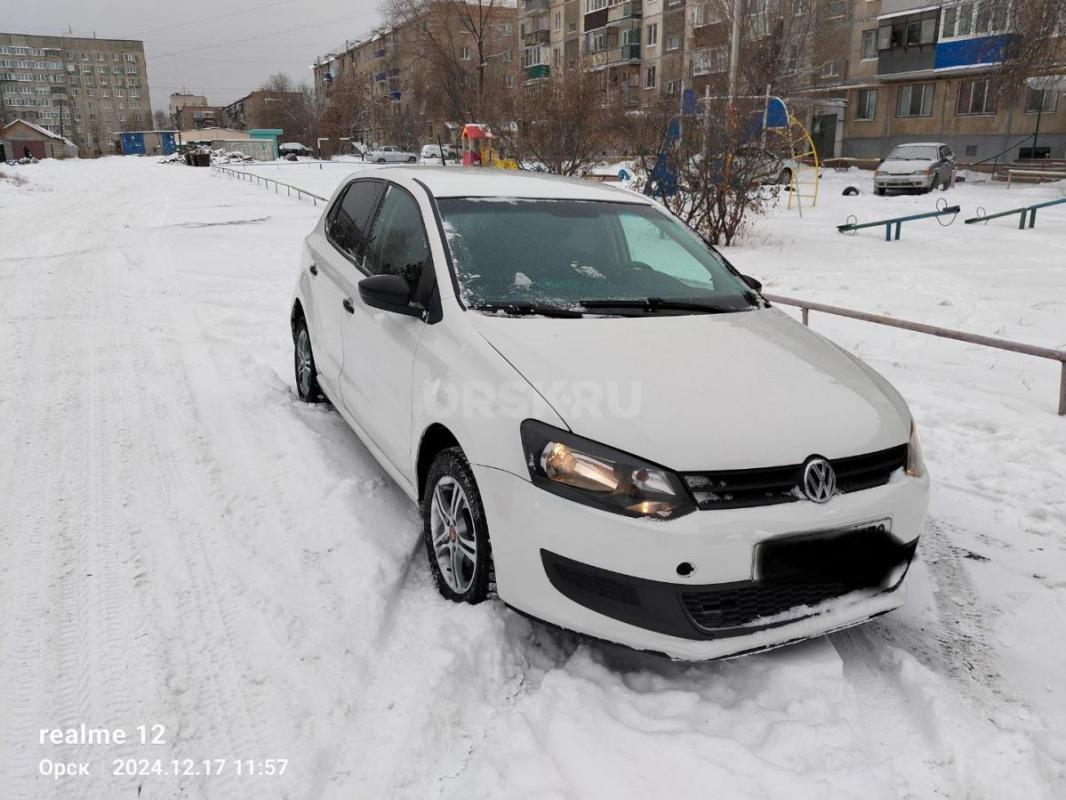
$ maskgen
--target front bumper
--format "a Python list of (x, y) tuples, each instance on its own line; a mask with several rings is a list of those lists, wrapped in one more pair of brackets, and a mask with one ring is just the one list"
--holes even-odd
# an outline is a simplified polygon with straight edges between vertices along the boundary
[[(751, 508), (695, 512), (673, 521), (633, 519), (587, 507), (541, 490), (524, 478), (496, 469), (474, 466), (492, 538), (497, 589), (501, 599), (517, 610), (555, 625), (639, 649), (661, 652), (681, 659), (711, 659), (773, 647), (853, 625), (902, 605), (904, 598), (902, 580), (879, 590), (852, 591), (818, 604), (730, 630), (701, 630), (693, 623), (692, 604), (705, 594), (738, 589), (757, 590), (753, 575), (756, 545), (801, 533), (846, 528), (879, 519), (891, 519), (892, 539), (912, 554), (928, 502), (928, 479), (898, 478), (881, 487), (838, 496), (824, 505), (806, 502)], [(677, 572), (680, 564), (692, 565), (691, 573), (683, 577)], [(559, 564), (569, 568), (569, 580), (560, 581)]]
[(920, 174), (922, 175), (895, 175), (875, 176), (874, 184), (876, 189), (896, 190), (913, 189), (929, 189), (932, 182), (932, 175)]

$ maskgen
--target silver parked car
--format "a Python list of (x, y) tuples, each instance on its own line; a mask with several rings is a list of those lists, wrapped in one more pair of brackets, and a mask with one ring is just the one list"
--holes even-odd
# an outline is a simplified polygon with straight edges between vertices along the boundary
[(383, 146), (372, 150), (365, 155), (365, 160), (370, 162), (381, 163), (397, 162), (406, 163), (414, 163), (418, 160), (416, 154), (406, 151), (399, 147), (393, 146)]
[(887, 190), (917, 190), (923, 192), (930, 192), (936, 189), (946, 190), (953, 184), (956, 168), (956, 158), (950, 147), (942, 143), (909, 143), (895, 147), (876, 169), (874, 180), (874, 186), (876, 195), (884, 195)]

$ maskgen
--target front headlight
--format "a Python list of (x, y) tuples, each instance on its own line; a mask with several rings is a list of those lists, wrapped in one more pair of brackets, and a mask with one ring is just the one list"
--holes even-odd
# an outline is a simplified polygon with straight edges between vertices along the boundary
[(906, 474), (911, 477), (918, 478), (925, 476), (926, 470), (922, 454), (919, 434), (917, 424), (912, 421), (910, 440), (909, 439), (907, 457)]
[(694, 510), (695, 504), (680, 478), (671, 471), (636, 457), (535, 420), (525, 420), (521, 426), (521, 434), (527, 467), (532, 481), (542, 488), (572, 500), (626, 516), (672, 519)]

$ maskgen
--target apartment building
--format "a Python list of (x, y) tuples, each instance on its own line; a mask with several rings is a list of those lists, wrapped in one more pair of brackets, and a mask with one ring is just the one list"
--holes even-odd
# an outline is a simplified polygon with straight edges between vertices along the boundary
[(483, 66), (478, 63), (477, 39), (467, 28), (481, 26), (480, 10), (467, 10), (455, 2), (431, 4), (428, 11), (397, 26), (375, 30), (363, 39), (350, 41), (317, 59), (313, 67), (316, 96), (327, 97), (346, 106), (336, 123), (342, 134), (365, 143), (418, 144), (437, 140), (455, 142), (464, 123), (483, 120), (463, 119), (461, 96), (476, 94), (480, 82), (485, 107), (497, 107), (520, 84), (518, 10), (514, 4), (496, 3), (491, 9), (486, 7), (482, 35)]
[(115, 132), (152, 128), (146, 61), (142, 41), (0, 33), (0, 123), (20, 118), (52, 130), (74, 141), (84, 156), (110, 152)]
[[(961, 159), (972, 161), (999, 156), (1000, 161), (1029, 156), (1066, 158), (1066, 102), (1057, 89), (1026, 88), (1011, 103), (1000, 99), (994, 74), (1013, 47), (1021, 43), (1019, 34), (1012, 30), (1006, 3), (996, 0), (857, 0), (858, 15), (852, 33), (847, 117), (843, 148), (845, 156), (881, 158), (891, 146), (902, 142), (930, 140), (947, 142)], [(1059, 49), (1058, 73), (1066, 73), (1066, 38)], [(1038, 132), (1034, 151), (1033, 134)]]

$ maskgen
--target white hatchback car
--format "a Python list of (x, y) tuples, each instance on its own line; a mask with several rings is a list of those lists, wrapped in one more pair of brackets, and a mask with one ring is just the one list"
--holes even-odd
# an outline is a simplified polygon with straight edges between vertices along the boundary
[(511, 172), (434, 168), (387, 168), (343, 182), (305, 243), (291, 316), (298, 395), (308, 402), (327, 397), (406, 494), (421, 507), (429, 567), (444, 598), (475, 603), (496, 592), (500, 600), (526, 615), (600, 638), (685, 659), (707, 659), (773, 647), (855, 624), (898, 607), (927, 506), (928, 482), (912, 418), (899, 394), (870, 367), (765, 302), (754, 279), (744, 277), (676, 219), (640, 195), (596, 184)]

